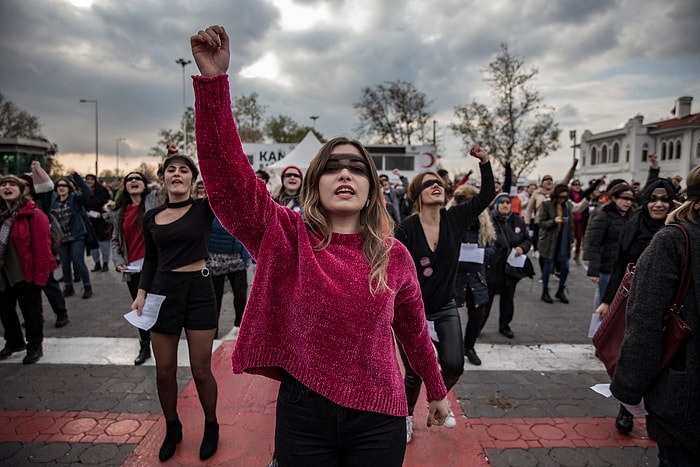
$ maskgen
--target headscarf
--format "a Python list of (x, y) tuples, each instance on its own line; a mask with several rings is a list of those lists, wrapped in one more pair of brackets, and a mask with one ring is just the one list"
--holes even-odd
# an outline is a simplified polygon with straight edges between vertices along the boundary
[(636, 241), (645, 246), (649, 243), (654, 235), (665, 223), (665, 219), (657, 220), (652, 219), (649, 213), (647, 205), (654, 190), (660, 188), (665, 190), (671, 204), (669, 210), (673, 207), (672, 200), (676, 197), (676, 193), (672, 184), (667, 179), (657, 178), (648, 182), (644, 188), (641, 196), (642, 200), (641, 206), (639, 210), (630, 221), (631, 225), (623, 231), (621, 242), (623, 251), (629, 251), (633, 242)]

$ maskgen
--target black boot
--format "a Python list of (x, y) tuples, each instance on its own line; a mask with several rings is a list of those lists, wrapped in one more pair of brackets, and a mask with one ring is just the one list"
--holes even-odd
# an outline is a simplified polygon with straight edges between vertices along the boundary
[(107, 261), (106, 263), (105, 261), (102, 265), (102, 267), (101, 271), (103, 272), (107, 272), (109, 270), (108, 265)]
[(140, 365), (144, 363), (144, 362), (151, 357), (150, 342), (146, 341), (140, 340), (140, 349), (139, 353), (137, 357), (134, 361), (134, 365)]
[(93, 272), (100, 272), (102, 268), (101, 264), (98, 260), (97, 262), (96, 260), (94, 268), (90, 271)]
[(84, 287), (84, 291), (82, 297), (83, 299), (87, 299), (92, 297), (93, 294), (91, 285), (85, 285)]
[(204, 433), (200, 449), (200, 460), (206, 460), (213, 456), (217, 450), (219, 438), (219, 425), (217, 421), (205, 422)]
[(569, 301), (565, 293), (564, 289), (559, 289), (555, 295), (555, 297), (561, 301), (563, 303), (567, 304), (570, 302)]
[(68, 297), (74, 295), (75, 293), (74, 289), (72, 285), (66, 285), (64, 288), (63, 292), (63, 296), (66, 297)]
[(176, 446), (182, 439), (182, 426), (178, 417), (174, 421), (170, 422), (166, 421), (166, 433), (165, 438), (159, 452), (159, 461), (165, 461), (171, 458), (175, 454)]
[(619, 412), (616, 418), (615, 426), (617, 430), (622, 433), (628, 433), (632, 431), (633, 427), (633, 415), (622, 405), (620, 405)]
[(43, 350), (41, 346), (34, 349), (28, 349), (26, 355), (23, 360), (23, 364), (31, 364), (35, 363), (40, 360), (43, 355)]
[(465, 349), (465, 355), (470, 363), (477, 366), (481, 365), (482, 363), (480, 359), (473, 348), (469, 349)]
[(553, 301), (549, 294), (549, 293), (548, 289), (544, 289), (542, 293), (541, 300), (547, 303), (553, 303)]
[(66, 326), (70, 321), (69, 319), (66, 311), (62, 311), (64, 312), (59, 312), (57, 315), (55, 326), (57, 328), (61, 328)]

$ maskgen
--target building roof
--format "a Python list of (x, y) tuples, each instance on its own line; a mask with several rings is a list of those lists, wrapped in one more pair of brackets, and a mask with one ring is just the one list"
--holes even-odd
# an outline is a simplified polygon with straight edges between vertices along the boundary
[(695, 114), (691, 114), (685, 117), (681, 118), (671, 118), (671, 119), (647, 124), (646, 127), (650, 129), (655, 129), (662, 130), (680, 128), (691, 126), (700, 126), (700, 112)]

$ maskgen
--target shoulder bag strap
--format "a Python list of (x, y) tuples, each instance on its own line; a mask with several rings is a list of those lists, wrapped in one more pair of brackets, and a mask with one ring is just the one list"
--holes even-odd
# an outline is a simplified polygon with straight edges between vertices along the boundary
[(670, 310), (676, 313), (680, 312), (683, 306), (683, 302), (687, 293), (692, 276), (690, 264), (690, 244), (687, 231), (681, 224), (670, 224), (667, 226), (673, 226), (682, 232), (685, 239), (685, 260), (680, 282), (671, 307)]

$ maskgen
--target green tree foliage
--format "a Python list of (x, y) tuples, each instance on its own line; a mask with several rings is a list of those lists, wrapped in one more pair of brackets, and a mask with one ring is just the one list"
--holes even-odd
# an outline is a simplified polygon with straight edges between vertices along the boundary
[(466, 153), (473, 143), (478, 143), (488, 151), (490, 156), (502, 164), (509, 159), (515, 178), (529, 172), (537, 160), (546, 156), (560, 147), (559, 139), (560, 131), (558, 123), (554, 121), (554, 110), (544, 105), (538, 91), (532, 87), (532, 81), (538, 73), (537, 68), (525, 69), (523, 59), (510, 53), (506, 44), (501, 44), (501, 50), (487, 68), (487, 81), (491, 83), (491, 92), (494, 102), (492, 106), (488, 106), (475, 100), (468, 104), (456, 107), (455, 113), (459, 123), (450, 125), (455, 134), (461, 137)]
[(283, 115), (279, 115), (276, 117), (267, 118), (264, 128), (265, 135), (274, 143), (299, 143), (306, 135), (311, 130), (321, 142), (324, 140), (322, 135), (313, 128), (309, 126), (301, 126), (289, 116)]
[[(186, 110), (182, 117), (180, 126), (177, 130), (167, 129), (160, 129), (158, 133), (158, 141), (156, 145), (151, 148), (149, 155), (164, 159), (167, 155), (166, 144), (173, 143), (180, 151), (180, 153), (192, 155), (196, 154), (196, 143), (194, 131), (194, 109), (190, 106)], [(187, 148), (185, 144), (184, 134), (182, 130), (183, 126), (183, 122), (186, 123), (187, 139)]]
[(399, 80), (397, 81), (387, 81), (372, 88), (366, 87), (362, 89), (360, 101), (352, 104), (358, 115), (359, 122), (355, 129), (359, 138), (366, 138), (376, 143), (409, 145), (428, 141), (428, 132), (426, 126), (432, 114), (427, 110), (431, 103), (422, 92), (416, 89), (412, 83)]
[(4, 95), (0, 92), (0, 138), (21, 138), (32, 139), (46, 142), (51, 145), (46, 155), (44, 168), (48, 174), (52, 175), (58, 170), (62, 170), (62, 166), (58, 161), (56, 157), (58, 150), (58, 146), (54, 143), (49, 142), (43, 135), (38, 117), (33, 115), (26, 111), (21, 109), (14, 103), (5, 99)]
[(233, 112), (240, 137), (242, 142), (249, 143), (260, 143), (264, 142), (264, 137), (263, 122), (267, 106), (260, 104), (258, 100), (259, 96), (256, 92), (247, 95), (237, 96), (233, 98)]

